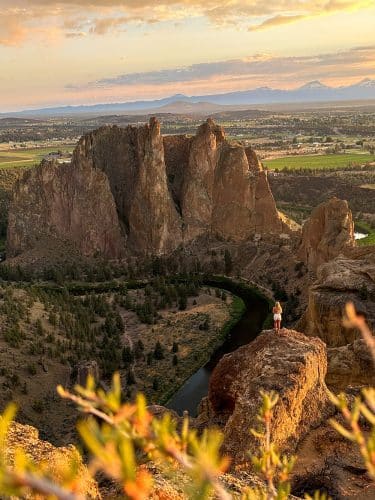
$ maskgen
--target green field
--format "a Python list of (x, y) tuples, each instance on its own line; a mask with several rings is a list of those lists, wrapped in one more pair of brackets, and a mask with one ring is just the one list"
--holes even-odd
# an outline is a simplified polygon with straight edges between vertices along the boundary
[(363, 221), (356, 221), (355, 224), (355, 230), (359, 232), (367, 233), (369, 235), (365, 238), (363, 238), (357, 241), (358, 246), (375, 245), (375, 229), (371, 227), (371, 225)]
[(363, 154), (350, 153), (346, 154), (313, 155), (311, 155), (286, 157), (263, 161), (264, 165), (270, 169), (274, 170), (276, 169), (281, 170), (285, 168), (293, 170), (304, 169), (313, 170), (326, 169), (335, 170), (348, 168), (352, 166), (356, 166), (375, 161), (375, 155), (369, 154)]
[(0, 151), (0, 168), (8, 168), (26, 166), (30, 166), (38, 164), (48, 153), (55, 152), (58, 150), (65, 152), (70, 152), (73, 150), (73, 146), (57, 146), (53, 147), (38, 148), (26, 149), (21, 149), (4, 151)]

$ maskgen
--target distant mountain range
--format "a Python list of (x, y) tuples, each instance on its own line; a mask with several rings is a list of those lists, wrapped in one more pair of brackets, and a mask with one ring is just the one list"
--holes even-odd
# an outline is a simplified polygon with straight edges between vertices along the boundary
[(289, 90), (275, 89), (267, 87), (260, 87), (252, 90), (238, 91), (226, 93), (196, 96), (187, 96), (183, 94), (177, 94), (163, 99), (116, 103), (108, 103), (89, 105), (65, 106), (22, 111), (11, 113), (2, 113), (1, 116), (64, 116), (88, 114), (127, 113), (143, 113), (155, 110), (161, 112), (204, 113), (218, 111), (226, 109), (242, 109), (247, 105), (331, 102), (375, 99), (375, 79), (365, 79), (357, 83), (349, 86), (332, 87), (325, 85), (318, 81), (312, 81), (298, 88)]

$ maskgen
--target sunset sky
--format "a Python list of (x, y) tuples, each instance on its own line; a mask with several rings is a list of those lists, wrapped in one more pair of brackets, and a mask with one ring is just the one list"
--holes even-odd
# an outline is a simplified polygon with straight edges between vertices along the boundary
[(0, 75), (0, 112), (13, 110), (57, 105), (151, 99), (179, 93), (196, 95), (268, 86), (276, 88), (292, 88), (315, 79), (334, 86), (353, 83), (367, 77), (375, 79), (375, 0), (91, 0), (0, 0), (0, 58), (3, 66)]

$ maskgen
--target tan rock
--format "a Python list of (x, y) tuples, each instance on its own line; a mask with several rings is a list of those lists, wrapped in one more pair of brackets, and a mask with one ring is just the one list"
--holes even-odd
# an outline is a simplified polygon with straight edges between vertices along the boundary
[(266, 175), (253, 149), (226, 141), (223, 129), (210, 119), (200, 126), (195, 137), (179, 136), (161, 137), (159, 121), (151, 119), (149, 124), (139, 127), (104, 126), (82, 137), (74, 151), (71, 164), (46, 163), (26, 174), (16, 187), (9, 216), (8, 245), (8, 256), (13, 257), (27, 251), (35, 261), (38, 254), (37, 250), (71, 245), (83, 256), (103, 255), (108, 258), (117, 258), (124, 254), (149, 255), (169, 254), (182, 243), (188, 244), (201, 236), (218, 238), (238, 243), (252, 239), (256, 233), (262, 236), (288, 234), (290, 230), (277, 211)]
[(222, 358), (212, 374), (209, 389), (210, 412), (215, 416), (211, 420), (217, 424), (221, 422), (224, 428), (224, 438), (223, 451), (233, 458), (235, 464), (248, 461), (247, 451), (254, 452), (259, 448), (259, 442), (249, 431), (256, 426), (257, 416), (261, 402), (260, 391), (275, 391), (280, 397), (275, 409), (271, 429), (271, 438), (281, 451), (293, 452), (299, 440), (310, 428), (319, 424), (325, 417), (328, 410), (325, 380), (327, 367), (326, 350), (323, 342), (316, 338), (309, 338), (295, 331), (283, 329), (279, 335), (270, 330), (263, 332), (251, 343)]
[(160, 133), (160, 123), (155, 119), (151, 119), (149, 124), (138, 128), (130, 126), (124, 129), (116, 127), (104, 127), (82, 138), (75, 151), (74, 158), (76, 162), (81, 163), (88, 161), (91, 165), (104, 171), (108, 177), (117, 208), (121, 224), (127, 236), (127, 244), (132, 253), (157, 254), (167, 253), (175, 249), (181, 241), (181, 222), (173, 202), (168, 186), (164, 155), (163, 139)]
[(326, 379), (326, 383), (338, 390), (344, 390), (349, 386), (355, 386), (370, 385), (374, 383), (375, 377), (375, 363), (365, 342), (361, 339), (357, 339), (352, 343), (341, 347), (331, 348), (327, 349), (328, 359), (328, 370)]
[[(59, 481), (59, 471), (62, 464), (66, 464), (73, 459), (77, 461), (80, 480), (79, 485), (80, 491), (76, 492), (89, 499), (97, 499), (101, 498), (97, 484), (90, 476), (88, 469), (83, 463), (77, 449), (72, 446), (56, 448), (48, 442), (40, 439), (37, 429), (28, 425), (24, 425), (14, 422), (11, 426), (7, 437), (6, 446), (6, 455), (7, 459), (12, 465), (16, 449), (20, 449), (24, 450), (29, 458), (33, 460), (36, 464), (47, 463), (54, 477)], [(30, 499), (40, 498), (33, 494), (28, 494), (25, 498)]]
[(94, 359), (90, 361), (84, 361), (79, 363), (76, 368), (77, 374), (77, 384), (83, 387), (86, 387), (88, 377), (91, 376), (97, 384), (100, 380), (100, 373), (98, 363)]
[(354, 231), (354, 225), (351, 212), (348, 205), (347, 201), (332, 198), (328, 201), (321, 204), (314, 209), (310, 217), (303, 226), (302, 235), (302, 242), (299, 251), (299, 256), (311, 270), (316, 271), (320, 265), (331, 260), (347, 249), (355, 246)]
[(7, 257), (13, 257), (24, 252), (56, 242), (60, 244), (70, 243), (84, 256), (100, 254), (108, 258), (116, 258), (120, 256), (124, 247), (117, 216), (115, 204), (106, 175), (96, 168), (92, 168), (85, 163), (79, 165), (75, 163), (60, 165), (56, 162), (44, 162), (39, 166), (26, 172), (22, 179), (17, 182), (13, 194), (13, 199), (9, 210), (7, 241)]
[(181, 209), (185, 227), (185, 240), (191, 240), (210, 231), (212, 214), (214, 181), (215, 171), (220, 152), (221, 146), (225, 138), (224, 130), (209, 118), (205, 123), (200, 126), (196, 135), (193, 139), (190, 146), (189, 161), (184, 176), (181, 193)]
[(343, 317), (346, 303), (353, 302), (358, 312), (365, 316), (371, 328), (375, 329), (375, 247), (373, 246), (353, 253), (347, 257), (339, 257), (319, 268), (317, 281), (309, 288), (308, 305), (306, 310), (297, 327), (307, 335), (320, 337), (328, 346), (333, 347), (343, 346), (350, 343), (359, 338), (360, 334), (356, 330), (344, 328), (343, 323)]

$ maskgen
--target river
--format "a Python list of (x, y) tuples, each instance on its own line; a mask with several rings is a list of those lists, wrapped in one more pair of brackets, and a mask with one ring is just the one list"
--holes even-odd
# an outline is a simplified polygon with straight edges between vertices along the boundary
[(269, 305), (267, 300), (253, 293), (249, 290), (244, 293), (239, 293), (238, 290), (233, 290), (233, 286), (225, 286), (221, 285), (221, 287), (233, 292), (240, 296), (244, 301), (246, 306), (246, 310), (244, 314), (237, 324), (233, 327), (229, 335), (221, 347), (214, 352), (209, 361), (187, 380), (183, 386), (175, 393), (166, 406), (175, 411), (181, 415), (186, 409), (191, 417), (197, 416), (197, 408), (202, 398), (207, 395), (210, 377), (213, 370), (223, 355), (231, 352), (255, 339), (262, 329), (262, 326), (269, 312)]

